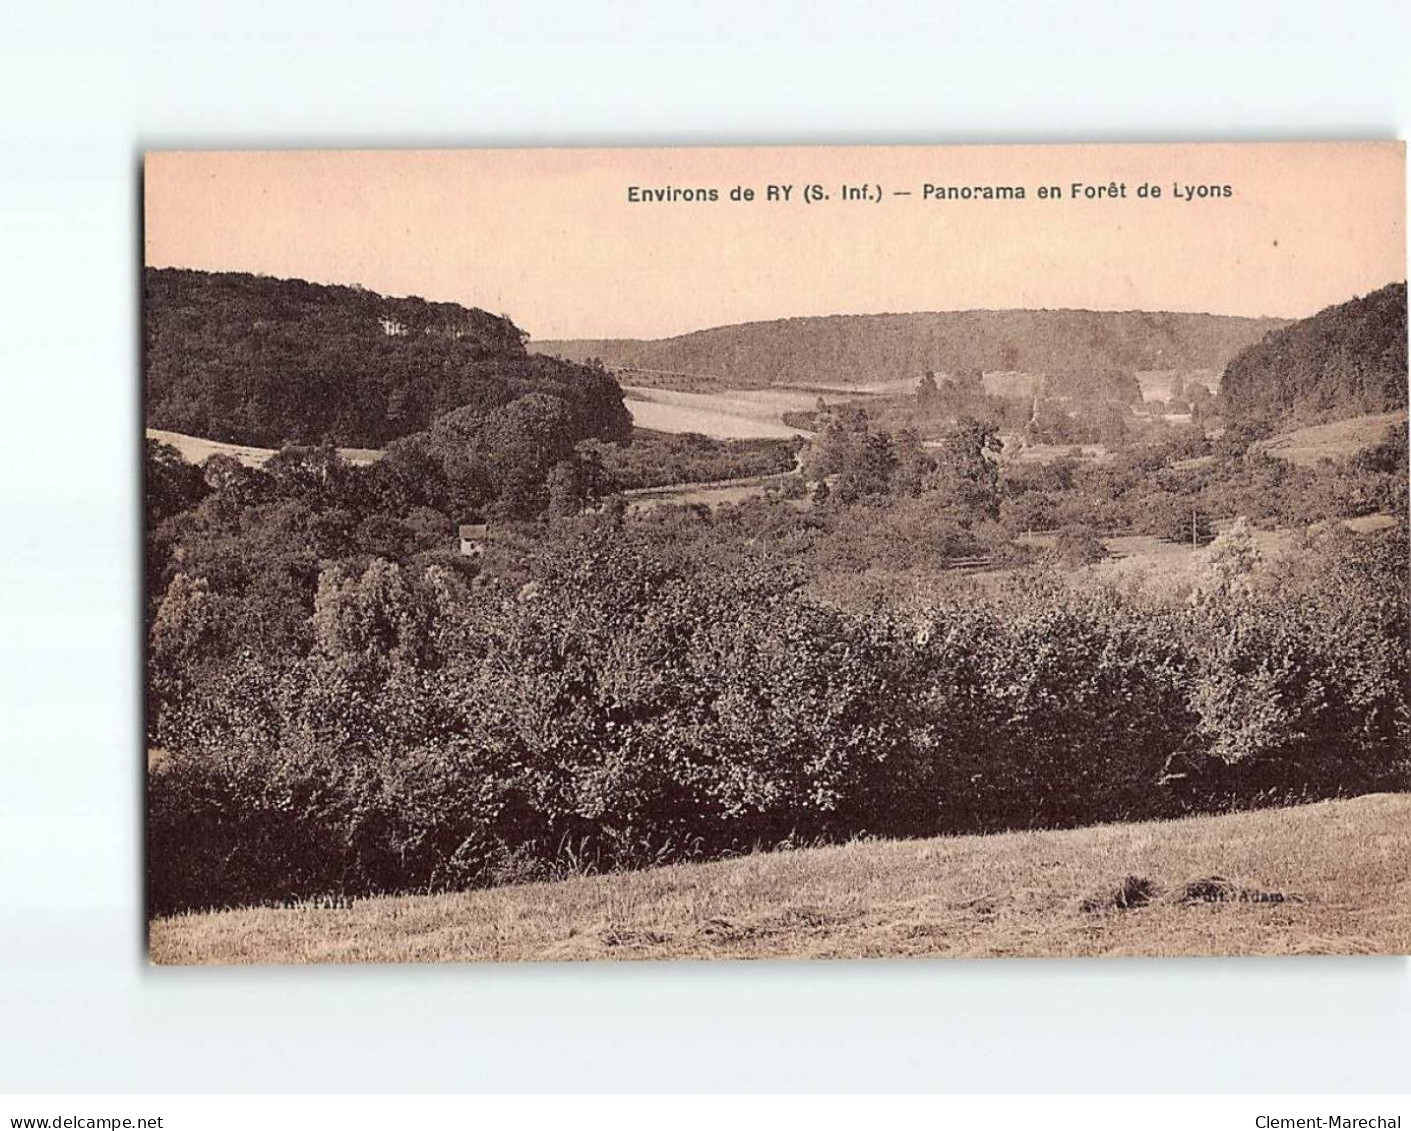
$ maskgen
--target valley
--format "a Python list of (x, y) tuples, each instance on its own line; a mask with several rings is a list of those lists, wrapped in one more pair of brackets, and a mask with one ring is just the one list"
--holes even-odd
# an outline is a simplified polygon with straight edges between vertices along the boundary
[(1341, 337), (1235, 319), (1052, 311), (791, 320), (692, 335), (663, 356), (596, 363), (526, 351), (517, 326), (486, 313), (292, 281), (180, 271), (149, 273), (150, 430), (145, 464), (149, 912), (157, 962), (363, 961), (525, 958), (1347, 952), (1400, 947), (1407, 900), (1392, 854), (1406, 786), (1405, 402), (1388, 394), (1383, 350), (1352, 403), (1306, 385), (1262, 411), (1286, 342), (1307, 364), (1392, 335), (1396, 291), (1318, 317)]

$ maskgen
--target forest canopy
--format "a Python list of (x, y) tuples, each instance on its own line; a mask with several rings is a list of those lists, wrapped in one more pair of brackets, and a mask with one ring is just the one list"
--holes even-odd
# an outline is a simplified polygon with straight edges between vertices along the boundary
[(1221, 391), (1226, 412), (1233, 418), (1267, 417), (1273, 421), (1294, 424), (1396, 410), (1407, 404), (1407, 286), (1402, 282), (1328, 308), (1311, 317), (1272, 332), (1234, 358), (1225, 371)]
[(718, 327), (655, 341), (621, 339), (530, 341), (529, 350), (572, 360), (599, 358), (611, 369), (636, 372), (638, 383), (658, 384), (663, 373), (714, 379), (721, 387), (740, 388), (785, 384), (819, 387), (911, 381), (924, 371), (1052, 374), (1118, 371), (1219, 369), (1283, 321), (1174, 312), (1059, 310), (977, 310), (941, 312), (805, 317)]
[(330, 286), (244, 274), (149, 268), (144, 273), (144, 356), (146, 425), (228, 442), (278, 447), (287, 442), (379, 448), (394, 440), (427, 430), (438, 417), (466, 408), (487, 416), (532, 393), (557, 399), (565, 407), (565, 428), (573, 439), (625, 437), (631, 425), (617, 381), (600, 368), (527, 354), (522, 331), (507, 319), (455, 304), (383, 296), (360, 287)]

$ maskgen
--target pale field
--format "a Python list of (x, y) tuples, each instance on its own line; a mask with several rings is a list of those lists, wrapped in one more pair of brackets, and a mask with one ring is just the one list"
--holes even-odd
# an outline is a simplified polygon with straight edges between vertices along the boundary
[[(247, 467), (260, 467), (275, 454), (277, 450), (219, 442), (169, 431), (147, 428), (145, 432), (146, 437), (165, 443), (175, 448), (186, 462), (198, 465), (213, 454), (223, 454), (232, 456)], [(340, 448), (338, 453), (346, 463), (357, 465), (369, 465), (382, 457), (382, 451), (373, 449)]]
[[(902, 570), (874, 567), (860, 573), (826, 576), (811, 583), (808, 591), (822, 603), (859, 612), (868, 611), (879, 603), (894, 607), (922, 607), (937, 601), (954, 599), (958, 585), (989, 593), (1004, 590), (1025, 567), (997, 566), (984, 557), (967, 560), (924, 563)], [(1081, 567), (1066, 567), (1063, 572), (1079, 586), (1107, 585), (1167, 600), (1183, 600), (1213, 577), (1208, 545), (1193, 547), (1187, 542), (1172, 542), (1150, 535), (1107, 535), (1103, 540), (1111, 556), (1099, 562)], [(1250, 529), (1253, 543), (1266, 561), (1301, 553), (1299, 541), (1306, 528)], [(1397, 520), (1386, 513), (1342, 520), (1344, 525), (1358, 534), (1393, 527)], [(1019, 535), (1018, 542), (1042, 552), (1056, 545), (1056, 533), (1035, 532)], [(1228, 518), (1211, 524), (1217, 533), (1232, 524)], [(1306, 529), (1313, 534), (1328, 524), (1322, 523)]]
[[(1210, 577), (1209, 543), (1195, 548), (1187, 542), (1173, 542), (1151, 535), (1117, 535), (1103, 538), (1111, 557), (1075, 571), (1097, 579), (1145, 584), (1149, 588), (1169, 589), (1194, 585)], [(1298, 551), (1299, 538), (1306, 533), (1315, 533), (1329, 524), (1321, 523), (1311, 527), (1263, 529), (1250, 526), (1250, 535), (1255, 548), (1267, 562)], [(1363, 534), (1395, 526), (1396, 519), (1385, 513), (1342, 520), (1342, 524), (1355, 533)], [(1030, 540), (1034, 546), (1045, 547), (1055, 544), (1056, 534), (1034, 534)], [(1233, 524), (1226, 518), (1212, 523), (1213, 531), (1218, 534)]]
[(787, 438), (807, 434), (782, 423), (783, 412), (812, 410), (816, 405), (818, 394), (782, 389), (735, 390), (718, 393), (691, 393), (624, 385), (627, 406), (636, 426), (671, 433), (697, 433), (719, 439)]
[(1277, 810), (1079, 829), (902, 841), (874, 841), (456, 894), (369, 899), (346, 909), (249, 909), (160, 918), (150, 924), (150, 960), (156, 964), (244, 964), (632, 959), (1271, 955), (1411, 952), (1411, 794), (1383, 794)]
[[(1210, 580), (1211, 572), (1208, 545), (1193, 548), (1188, 542), (1175, 543), (1150, 535), (1122, 535), (1104, 538), (1104, 543), (1112, 557), (1074, 571), (1098, 580), (1169, 596), (1174, 593), (1185, 593)], [(1293, 550), (1300, 532), (1285, 528), (1265, 530), (1251, 528), (1251, 537), (1256, 548), (1266, 560), (1275, 559)], [(1231, 524), (1223, 520), (1213, 525), (1217, 532)]]
[[(1143, 401), (1164, 403), (1169, 400), (1175, 378), (1179, 375), (1187, 381), (1204, 384), (1211, 393), (1218, 391), (1222, 374), (1217, 370), (1172, 370), (1137, 371), (1135, 375), (1140, 387)], [(1026, 398), (1033, 394), (1036, 384), (1043, 382), (1043, 375), (1021, 371), (994, 371), (983, 374), (983, 387), (985, 392), (991, 395)]]
[(1204, 384), (1211, 393), (1218, 392), (1222, 378), (1222, 371), (1209, 369), (1199, 370), (1174, 370), (1138, 371), (1136, 375), (1144, 402), (1169, 402), (1174, 380), (1178, 375), (1183, 377), (1187, 383), (1194, 382)]
[(1302, 466), (1312, 465), (1325, 458), (1336, 459), (1347, 458), (1362, 449), (1380, 442), (1390, 427), (1404, 423), (1407, 419), (1406, 409), (1396, 412), (1368, 415), (1303, 428), (1273, 438), (1257, 446), (1268, 454)]
[(774, 385), (771, 390), (782, 390), (795, 391), (812, 395), (825, 394), (829, 396), (848, 398), (859, 396), (897, 396), (914, 395), (918, 390), (920, 379), (919, 375), (886, 380), (851, 383), (835, 383), (825, 382), (807, 385), (793, 383)]
[[(1000, 438), (1004, 445), (1003, 459), (1010, 462), (1027, 463), (1050, 463), (1062, 459), (1070, 458), (1074, 449), (1079, 449), (1082, 454), (1078, 458), (1098, 463), (1109, 463), (1116, 459), (1115, 455), (1104, 444), (1096, 443), (1051, 445), (1047, 444), (1027, 443), (1020, 444), (1022, 438), (1013, 433), (1003, 433)], [(934, 441), (925, 446), (938, 446)]]
[(982, 374), (982, 388), (985, 393), (992, 396), (1027, 398), (1032, 396), (1038, 383), (1042, 380), (1041, 375), (1022, 371), (995, 371)]
[(782, 487), (791, 476), (789, 472), (711, 483), (681, 484), (628, 490), (623, 493), (628, 502), (628, 511), (636, 513), (667, 505), (702, 505), (712, 508), (726, 504), (738, 504), (764, 495), (769, 488)]

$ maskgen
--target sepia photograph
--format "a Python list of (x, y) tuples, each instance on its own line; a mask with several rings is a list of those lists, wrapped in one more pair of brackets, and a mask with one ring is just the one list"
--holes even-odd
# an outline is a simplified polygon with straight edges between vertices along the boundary
[(1405, 146), (1398, 141), (1215, 144), (148, 152), (142, 167), (141, 355), (145, 833), (147, 957), (155, 965), (766, 959), (1180, 957), (1411, 954), (1411, 718)]

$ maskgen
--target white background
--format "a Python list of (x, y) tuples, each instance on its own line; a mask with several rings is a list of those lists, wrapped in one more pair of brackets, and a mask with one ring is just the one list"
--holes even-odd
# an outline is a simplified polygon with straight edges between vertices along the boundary
[(0, 5), (0, 792), (0, 1091), (798, 1089), (1411, 1091), (1411, 965), (1401, 959), (995, 961), (216, 970), (147, 970), (139, 905), (137, 346), (139, 155), (144, 147), (1274, 139), (1405, 137), (1411, 114), (1408, 4), (1387, 3), (940, 4), (624, 3), (188, 2)]

